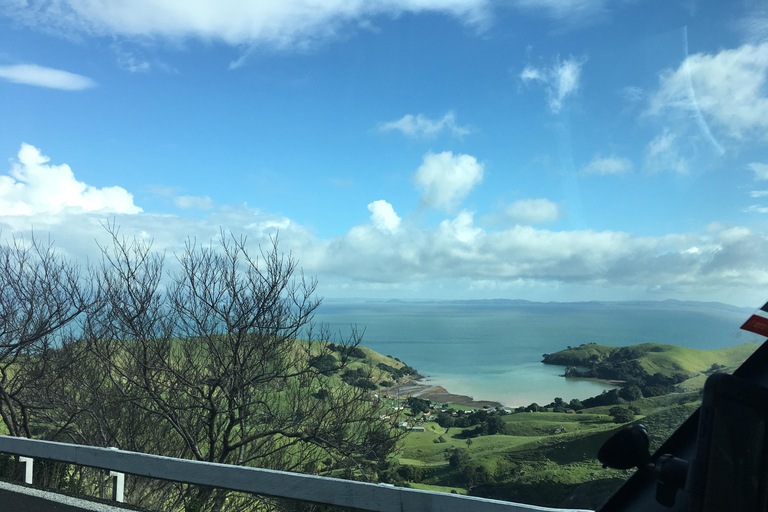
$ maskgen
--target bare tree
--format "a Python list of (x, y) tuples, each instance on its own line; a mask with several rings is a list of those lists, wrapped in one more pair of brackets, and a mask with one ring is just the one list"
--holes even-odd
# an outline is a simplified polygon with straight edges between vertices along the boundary
[(36, 411), (46, 408), (49, 404), (39, 402), (33, 390), (54, 386), (63, 369), (75, 363), (71, 357), (62, 357), (74, 353), (61, 350), (75, 339), (73, 335), (85, 312), (99, 300), (87, 273), (83, 273), (80, 266), (68, 260), (54, 249), (52, 242), (43, 243), (32, 235), (30, 239), (16, 238), (0, 246), (0, 417), (11, 436), (32, 437), (32, 417)]
[[(113, 246), (105, 250), (98, 280), (104, 305), (91, 313), (84, 328), (99, 371), (88, 378), (71, 378), (66, 391), (82, 390), (110, 405), (78, 410), (81, 399), (70, 399), (71, 412), (62, 416), (73, 439), (88, 430), (88, 437), (126, 448), (138, 442), (147, 450), (205, 461), (316, 473), (343, 471), (347, 477), (376, 478), (376, 463), (389, 455), (399, 434), (393, 423), (380, 420), (380, 408), (366, 390), (341, 384), (332, 374), (347, 365), (347, 351), (342, 349), (334, 367), (320, 369), (313, 363), (331, 354), (328, 331), (313, 325), (313, 315), (320, 302), (314, 296), (316, 281), (303, 277), (293, 257), (279, 253), (276, 239), (270, 249), (252, 258), (244, 240), (222, 235), (218, 245), (200, 246), (191, 240), (177, 259), (179, 270), (164, 279), (164, 255), (153, 252), (149, 244), (123, 239), (113, 228)], [(227, 494), (214, 489), (186, 487), (175, 497), (165, 496), (166, 503), (182, 503), (191, 508), (219, 510), (225, 507)], [(340, 346), (355, 347), (361, 340), (355, 333)], [(154, 426), (143, 430), (136, 419)], [(133, 431), (118, 426), (123, 420)], [(142, 440), (128, 441), (129, 433)]]

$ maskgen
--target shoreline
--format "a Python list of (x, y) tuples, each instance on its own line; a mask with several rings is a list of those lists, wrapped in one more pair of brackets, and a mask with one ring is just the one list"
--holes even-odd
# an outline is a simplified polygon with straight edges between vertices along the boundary
[[(502, 408), (513, 409), (517, 407), (491, 400), (477, 400), (472, 396), (452, 393), (443, 386), (426, 382), (432, 380), (428, 377), (421, 376), (417, 378), (411, 378), (388, 388), (380, 388), (379, 393), (391, 396), (398, 396), (406, 398), (412, 396), (424, 399), (428, 399), (432, 402), (450, 404), (480, 409), (485, 408)], [(588, 381), (596, 382), (614, 387), (620, 387), (625, 381), (590, 378), (568, 378), (562, 375), (560, 377), (567, 380)], [(554, 400), (553, 396), (550, 401)]]
[(481, 409), (486, 408), (506, 407), (498, 401), (476, 400), (471, 396), (451, 393), (443, 386), (425, 383), (423, 377), (418, 379), (410, 379), (389, 388), (383, 388), (379, 390), (380, 393), (392, 396), (407, 397), (416, 397), (424, 399), (428, 399), (432, 402), (450, 404)]

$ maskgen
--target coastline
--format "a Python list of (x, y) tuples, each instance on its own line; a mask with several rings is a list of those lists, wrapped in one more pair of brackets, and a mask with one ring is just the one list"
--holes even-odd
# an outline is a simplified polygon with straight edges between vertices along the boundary
[[(524, 398), (526, 393), (522, 393), (518, 400), (511, 402), (516, 405), (490, 400), (477, 399), (473, 396), (453, 393), (438, 383), (432, 382), (432, 378), (419, 375), (417, 378), (408, 378), (389, 388), (380, 388), (379, 393), (391, 396), (397, 396), (406, 398), (412, 396), (429, 400), (436, 403), (443, 403), (480, 409), (485, 408), (506, 408), (511, 409), (537, 401), (532, 398)], [(560, 378), (572, 381), (589, 381), (616, 388), (621, 386), (625, 382), (620, 380), (611, 380), (592, 378), (569, 378), (560, 374)], [(546, 401), (538, 400), (543, 405), (552, 401), (557, 394), (555, 394)]]
[(410, 379), (389, 388), (382, 388), (379, 392), (387, 395), (403, 397), (410, 397), (412, 396), (424, 399), (428, 399), (433, 402), (457, 405), (465, 407), (482, 408), (486, 408), (505, 407), (500, 402), (484, 400), (476, 400), (470, 396), (450, 393), (447, 389), (440, 385), (428, 384), (424, 382), (422, 377), (417, 379)]

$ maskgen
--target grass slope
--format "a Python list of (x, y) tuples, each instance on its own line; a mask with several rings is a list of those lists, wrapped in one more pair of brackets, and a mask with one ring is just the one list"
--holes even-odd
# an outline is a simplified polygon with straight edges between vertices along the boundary
[(587, 367), (598, 364), (617, 354), (622, 354), (622, 360), (636, 360), (649, 375), (660, 373), (668, 378), (682, 373), (689, 376), (708, 371), (714, 363), (729, 368), (737, 367), (754, 352), (759, 346), (749, 343), (733, 347), (711, 350), (701, 350), (673, 345), (654, 343), (646, 343), (629, 347), (616, 347), (594, 344), (587, 344), (544, 355), (543, 362), (547, 364)]

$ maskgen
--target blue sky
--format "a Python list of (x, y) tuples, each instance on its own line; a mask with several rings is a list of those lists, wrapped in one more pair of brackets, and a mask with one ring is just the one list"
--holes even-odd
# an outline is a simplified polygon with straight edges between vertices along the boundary
[(172, 0), (0, 0), (0, 156), (0, 226), (3, 236), (50, 232), (58, 247), (76, 259), (93, 255), (105, 234), (100, 224), (113, 218), (125, 234), (154, 239), (155, 247), (172, 252), (183, 246), (185, 237), (216, 238), (220, 228), (249, 237), (255, 248), (279, 230), (282, 249), (293, 251), (325, 297), (420, 298), (522, 298), (534, 300), (667, 299), (717, 300), (742, 305), (758, 305), (768, 293), (768, 191), (768, 9), (759, 2), (611, 0), (382, 0), (374, 2), (286, 1), (280, 3), (225, 0), (189, 3)]

